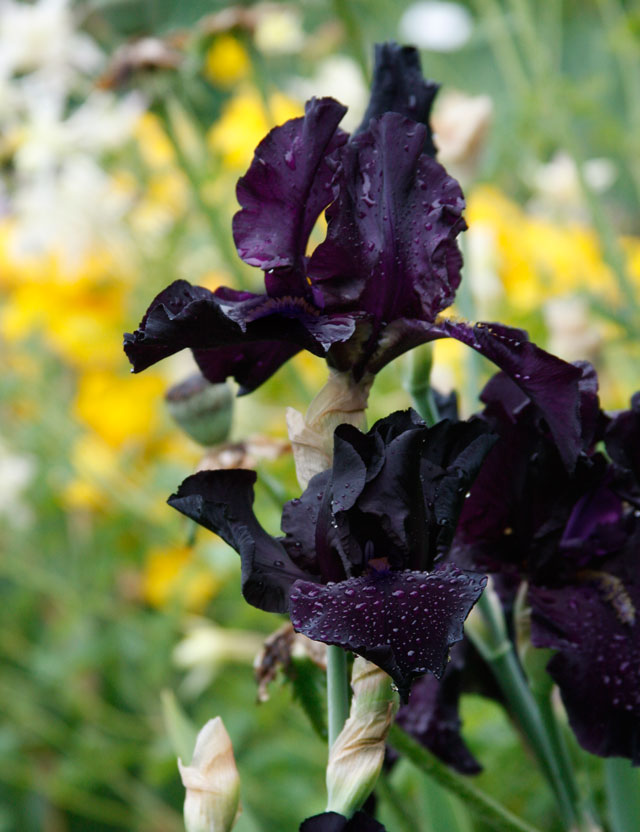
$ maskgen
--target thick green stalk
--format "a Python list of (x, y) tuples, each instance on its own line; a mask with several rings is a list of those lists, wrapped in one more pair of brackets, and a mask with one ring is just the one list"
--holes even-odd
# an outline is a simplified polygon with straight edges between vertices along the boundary
[(404, 732), (397, 724), (392, 724), (389, 734), (389, 744), (403, 755), (417, 767), (433, 778), (441, 785), (456, 795), (480, 818), (498, 832), (539, 832), (535, 828), (520, 819), (488, 795), (454, 772), (434, 755)]
[(504, 617), (499, 600), (489, 585), (477, 603), (476, 618), (468, 621), (465, 631), (490, 667), (504, 694), (516, 721), (523, 731), (538, 762), (554, 793), (565, 829), (579, 828), (578, 820), (579, 814), (575, 806), (571, 787), (566, 781), (555, 754), (553, 745), (531, 690), (527, 684), (512, 644), (508, 637)]
[(334, 645), (327, 645), (327, 696), (328, 718), (328, 742), (329, 750), (340, 733), (349, 714), (349, 692), (347, 668), (347, 654), (341, 647)]
[(621, 758), (608, 758), (604, 762), (606, 792), (608, 800), (609, 818), (613, 832), (633, 832), (640, 829), (640, 769), (633, 768), (629, 760)]

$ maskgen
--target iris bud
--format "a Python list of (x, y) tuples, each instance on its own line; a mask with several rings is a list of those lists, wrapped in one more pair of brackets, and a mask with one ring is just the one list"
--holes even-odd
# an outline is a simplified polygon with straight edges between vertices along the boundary
[(229, 832), (233, 827), (239, 814), (240, 781), (229, 736), (220, 717), (208, 721), (198, 734), (191, 764), (186, 767), (179, 758), (178, 765), (185, 790), (184, 817), (186, 832)]
[(375, 786), (384, 760), (386, 738), (397, 707), (397, 696), (392, 687), (390, 677), (375, 665), (357, 656), (353, 664), (352, 683), (353, 695), (349, 717), (330, 750), (327, 769), (328, 811), (341, 814), (348, 818), (362, 805)]
[(230, 385), (226, 383), (214, 384), (207, 381), (200, 373), (188, 377), (182, 382), (170, 388), (166, 395), (165, 400), (170, 414), (176, 423), (194, 440), (206, 448), (224, 442), (227, 438), (231, 429), (233, 408), (233, 395)]

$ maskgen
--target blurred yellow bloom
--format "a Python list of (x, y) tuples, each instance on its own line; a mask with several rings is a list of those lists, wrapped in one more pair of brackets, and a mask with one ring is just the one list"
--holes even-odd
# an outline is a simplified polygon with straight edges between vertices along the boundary
[(145, 112), (138, 120), (134, 131), (144, 163), (151, 168), (157, 169), (169, 166), (174, 162), (175, 156), (173, 148), (157, 116), (149, 112)]
[(289, 119), (302, 115), (303, 109), (299, 103), (278, 92), (269, 97), (269, 113), (258, 91), (253, 87), (244, 84), (226, 104), (220, 118), (209, 130), (208, 139), (210, 147), (214, 153), (221, 154), (224, 164), (231, 168), (244, 168), (250, 163), (255, 147), (274, 125), (281, 124)]
[(142, 593), (145, 600), (153, 606), (160, 608), (172, 603), (179, 603), (187, 609), (194, 611), (200, 611), (210, 599), (216, 595), (220, 587), (220, 581), (207, 567), (198, 563), (194, 556), (194, 550), (186, 546), (175, 546), (171, 548), (157, 547), (153, 548), (148, 552), (143, 574)]
[(216, 85), (223, 86), (230, 86), (245, 78), (249, 73), (251, 65), (247, 50), (237, 38), (230, 34), (225, 33), (216, 37), (205, 56), (204, 71), (205, 76)]
[(148, 372), (137, 377), (134, 385), (130, 376), (96, 369), (89, 369), (80, 376), (74, 408), (75, 416), (87, 425), (111, 448), (120, 448), (128, 442), (141, 443), (148, 442), (155, 430), (163, 408), (162, 399), (167, 384), (161, 375)]
[(485, 227), (494, 235), (498, 275), (504, 284), (509, 304), (523, 311), (537, 309), (542, 301), (555, 295), (568, 294), (586, 289), (610, 298), (615, 295), (615, 285), (609, 268), (603, 261), (597, 238), (592, 229), (578, 223), (560, 224), (553, 220), (531, 215), (492, 186), (479, 186), (472, 191), (466, 215), (470, 226), (474, 228)]
[(125, 286), (120, 272), (116, 280), (116, 266), (108, 257), (97, 252), (86, 259), (75, 270), (64, 266), (54, 255), (41, 258), (11, 259), (4, 251), (0, 256), (0, 266), (4, 258), (11, 263), (14, 272), (13, 287), (5, 298), (0, 315), (0, 334), (10, 342), (20, 341), (37, 331), (42, 332), (49, 346), (76, 367), (89, 362), (99, 366), (121, 361), (120, 339), (125, 302)]

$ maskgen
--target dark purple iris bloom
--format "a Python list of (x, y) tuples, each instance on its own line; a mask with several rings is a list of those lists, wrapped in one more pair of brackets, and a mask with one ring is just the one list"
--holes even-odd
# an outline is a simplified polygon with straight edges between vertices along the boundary
[(206, 471), (187, 478), (168, 503), (224, 538), (241, 556), (244, 599), (262, 609), (289, 614), (296, 629), (315, 640), (338, 645), (369, 659), (391, 675), (405, 699), (413, 679), (429, 671), (440, 678), (446, 666), (450, 645), (462, 637), (462, 624), (486, 583), (483, 576), (467, 573), (453, 564), (437, 564), (448, 548), (465, 495), (494, 439), (481, 420), (453, 423), (446, 420), (428, 429), (413, 411), (398, 412), (376, 423), (366, 435), (349, 425), (341, 425), (335, 431), (333, 468), (314, 477), (301, 497), (285, 505), (281, 522), (284, 537), (272, 538), (257, 521), (252, 509), (254, 471)]
[[(562, 451), (564, 463), (571, 468), (578, 453), (577, 370), (531, 343), (525, 332), (496, 324), (472, 325), (437, 318), (453, 302), (463, 261), (455, 239), (467, 226), (462, 216), (465, 201), (458, 184), (433, 157), (435, 151), (428, 119), (437, 86), (422, 79), (417, 51), (388, 43), (378, 47), (370, 103), (362, 126), (349, 138), (338, 126), (346, 108), (330, 98), (309, 101), (304, 115), (272, 130), (258, 147), (248, 173), (238, 181), (237, 196), (242, 209), (234, 218), (232, 231), (240, 258), (265, 272), (265, 294), (221, 288), (214, 292), (177, 280), (153, 301), (136, 333), (125, 335), (125, 350), (136, 372), (184, 348), (191, 348), (206, 379), (216, 383), (231, 375), (240, 383), (240, 394), (253, 391), (302, 348), (324, 357), (332, 367), (359, 377), (376, 372), (397, 356), (422, 343), (449, 337), (462, 341), (494, 362), (521, 387), (543, 414)], [(325, 208), (328, 226), (326, 239), (308, 257), (309, 236), (319, 216)]]
[[(637, 396), (631, 409), (610, 420), (599, 410), (595, 375), (589, 365), (582, 365), (580, 425), (583, 446), (573, 474), (561, 465), (560, 452), (546, 425), (536, 417), (535, 411), (511, 382), (500, 375), (491, 381), (481, 396), (487, 405), (483, 416), (499, 436), (464, 506), (451, 555), (461, 564), (528, 581), (532, 616), (532, 640), (535, 646), (557, 649), (547, 668), (559, 687), (571, 724), (582, 747), (601, 756), (625, 756), (640, 765), (640, 524), (637, 497), (640, 491), (635, 462), (640, 458), (640, 425)], [(612, 464), (594, 446), (603, 439)]]
[(397, 713), (396, 722), (407, 732), (443, 761), (462, 774), (475, 774), (481, 771), (481, 766), (466, 745), (461, 735), (461, 722), (458, 709), (459, 698), (461, 693), (464, 664), (465, 642), (457, 642), (451, 650), (451, 658), (441, 679), (437, 679), (432, 675), (426, 675), (415, 682), (412, 688), (408, 703), (402, 706)]
[(333, 812), (326, 812), (309, 818), (301, 824), (299, 832), (385, 832), (385, 827), (373, 818), (363, 812), (358, 812), (350, 819), (347, 818), (340, 814)]

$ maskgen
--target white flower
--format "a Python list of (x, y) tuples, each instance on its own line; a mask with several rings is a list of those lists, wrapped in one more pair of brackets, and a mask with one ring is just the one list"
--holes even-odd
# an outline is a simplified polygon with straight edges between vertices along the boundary
[(260, 14), (254, 32), (254, 41), (257, 48), (265, 54), (293, 54), (299, 52), (304, 47), (305, 37), (300, 14), (295, 8), (285, 8), (277, 7), (265, 7), (264, 11)]
[(8, 523), (20, 529), (30, 524), (33, 518), (31, 507), (23, 499), (23, 493), (35, 477), (36, 471), (35, 461), (29, 456), (11, 452), (8, 446), (0, 440), (0, 516), (4, 517)]
[(465, 7), (457, 3), (429, 0), (425, 2), (417, 2), (407, 8), (400, 19), (399, 28), (401, 38), (421, 48), (442, 52), (451, 52), (459, 49), (465, 45), (471, 36), (473, 27), (472, 17)]
[(368, 88), (360, 68), (352, 58), (342, 55), (334, 55), (322, 61), (313, 77), (309, 79), (297, 78), (292, 80), (289, 86), (289, 90), (292, 97), (302, 100), (306, 100), (314, 96), (327, 96), (335, 98), (349, 108), (340, 126), (348, 132), (355, 130), (361, 121), (365, 111), (368, 98)]
[(184, 808), (184, 819), (187, 832), (229, 832), (234, 825), (239, 813), (240, 779), (236, 766), (231, 741), (220, 717), (208, 721), (198, 734), (191, 764), (187, 766), (178, 759), (178, 765), (186, 793)]

